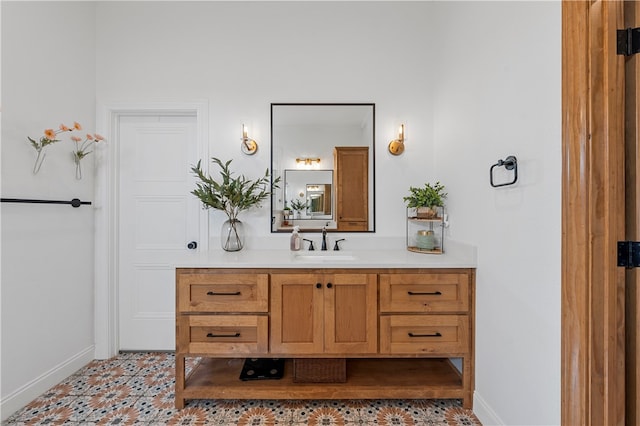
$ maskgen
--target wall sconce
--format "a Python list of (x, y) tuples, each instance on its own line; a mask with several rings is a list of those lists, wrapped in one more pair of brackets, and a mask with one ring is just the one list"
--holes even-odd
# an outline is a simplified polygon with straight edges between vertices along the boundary
[(296, 163), (298, 164), (303, 163), (305, 167), (306, 166), (312, 166), (313, 164), (314, 163), (319, 164), (321, 160), (320, 158), (296, 158)]
[(256, 153), (258, 148), (258, 145), (256, 141), (252, 139), (247, 136), (248, 129), (247, 128), (243, 123), (242, 128), (241, 149), (244, 154), (248, 155), (252, 155)]
[(393, 140), (389, 143), (388, 148), (389, 152), (393, 155), (399, 155), (403, 153), (404, 149), (404, 139), (405, 141), (404, 132), (404, 124), (401, 124), (399, 128), (398, 135), (398, 139)]

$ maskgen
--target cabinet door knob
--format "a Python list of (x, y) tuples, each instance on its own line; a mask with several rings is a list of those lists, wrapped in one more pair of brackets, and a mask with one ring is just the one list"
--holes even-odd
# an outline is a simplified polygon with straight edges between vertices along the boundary
[(333, 287), (332, 283), (328, 282), (330, 283), (327, 283), (327, 288), (332, 288)]
[(195, 250), (196, 249), (198, 245), (196, 241), (192, 241), (187, 244), (187, 248), (191, 250)]
[(320, 283), (316, 283), (316, 288), (318, 288), (318, 289), (322, 288), (322, 284)]

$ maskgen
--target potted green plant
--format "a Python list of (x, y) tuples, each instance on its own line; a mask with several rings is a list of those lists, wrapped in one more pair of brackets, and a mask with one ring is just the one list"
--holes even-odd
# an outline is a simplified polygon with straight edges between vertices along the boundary
[(308, 205), (305, 199), (304, 203), (301, 199), (297, 199), (293, 201), (292, 202), (292, 209), (297, 213), (296, 217), (300, 218), (301, 212), (303, 210), (307, 209)]
[[(238, 214), (243, 211), (257, 206), (271, 194), (269, 186), (269, 170), (267, 169), (263, 177), (255, 180), (248, 179), (243, 175), (235, 176), (229, 167), (231, 160), (224, 163), (217, 158), (212, 158), (212, 162), (219, 166), (221, 179), (217, 181), (203, 171), (201, 167), (201, 161), (198, 161), (197, 165), (191, 169), (199, 180), (196, 184), (196, 188), (191, 193), (200, 199), (205, 209), (211, 208), (223, 211), (229, 219), (223, 223), (221, 235), (222, 248), (227, 251), (238, 251), (242, 249), (244, 244), (243, 225), (238, 219)], [(272, 187), (276, 187), (280, 180), (279, 176), (272, 182)]]
[(285, 204), (283, 210), (283, 224), (284, 226), (288, 226), (289, 224), (289, 219), (290, 221), (292, 215), (291, 213), (292, 211), (287, 202), (285, 200)]
[(438, 215), (438, 207), (443, 207), (447, 195), (444, 191), (445, 187), (439, 182), (437, 182), (433, 185), (427, 183), (422, 187), (409, 187), (410, 195), (402, 198), (407, 204), (407, 208), (416, 208), (416, 216), (420, 218), (436, 218)]

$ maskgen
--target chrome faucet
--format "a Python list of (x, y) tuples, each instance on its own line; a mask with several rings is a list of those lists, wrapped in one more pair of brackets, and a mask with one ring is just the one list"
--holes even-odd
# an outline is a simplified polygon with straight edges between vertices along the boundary
[(322, 230), (322, 242), (321, 249), (322, 251), (326, 251), (327, 249), (327, 243), (326, 236), (327, 234), (326, 227), (323, 227)]

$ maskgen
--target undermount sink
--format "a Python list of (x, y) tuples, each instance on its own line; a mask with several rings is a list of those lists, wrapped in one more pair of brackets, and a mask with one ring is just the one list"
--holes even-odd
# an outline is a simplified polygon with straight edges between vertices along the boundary
[(357, 259), (357, 258), (354, 254), (349, 252), (335, 251), (306, 251), (304, 252), (295, 252), (293, 256), (293, 260), (308, 262), (324, 262), (347, 261), (353, 261)]

